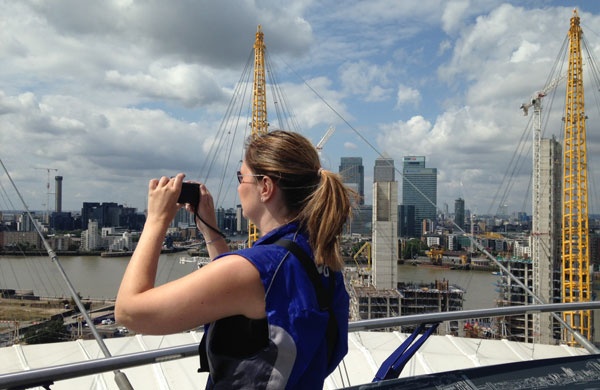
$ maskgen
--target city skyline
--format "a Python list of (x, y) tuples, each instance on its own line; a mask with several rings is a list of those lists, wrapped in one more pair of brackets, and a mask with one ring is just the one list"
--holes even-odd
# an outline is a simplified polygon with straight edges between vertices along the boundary
[[(365, 167), (362, 163), (362, 158), (357, 156), (347, 156), (341, 158), (337, 173), (341, 175), (346, 184), (363, 196), (363, 205), (372, 205), (372, 203), (365, 203), (364, 199), (372, 199), (371, 191), (365, 191), (364, 188)], [(381, 181), (396, 181), (396, 173), (403, 181), (397, 181), (399, 188), (399, 205), (402, 205), (401, 197), (404, 179), (404, 173), (395, 166), (395, 160), (389, 157), (380, 157), (374, 161), (373, 170), (373, 183), (377, 182), (377, 174), (381, 176)], [(50, 191), (46, 195), (49, 203), (55, 206), (44, 210), (36, 210), (30, 209), (29, 211), (42, 214), (62, 211), (63, 196), (69, 196), (69, 193), (65, 193), (63, 189), (63, 183), (66, 179), (62, 176), (56, 176), (54, 181), (48, 184), (52, 186)], [(84, 200), (80, 208), (63, 211), (65, 212), (78, 213), (88, 205), (94, 203), (99, 204), (117, 204), (112, 200), (108, 200), (103, 202), (95, 200)], [(449, 214), (449, 204), (445, 203), (441, 205), (437, 204), (437, 214)], [(234, 209), (238, 207), (239, 203), (229, 206), (220, 206), (217, 208), (230, 209)], [(8, 212), (15, 211), (23, 211), (22, 208), (0, 210)], [(459, 197), (453, 200), (452, 204), (456, 204), (456, 200), (461, 199), (464, 207), (465, 200)], [(136, 207), (130, 207), (136, 209), (140, 213), (144, 213), (145, 209), (140, 209)], [(426, 156), (409, 156), (414, 159), (416, 157), (426, 159)], [(512, 210), (511, 214), (521, 212), (524, 210)], [(127, 204), (124, 204), (119, 206), (130, 208)], [(430, 203), (435, 201), (436, 197), (433, 196)], [(406, 184), (407, 187), (413, 187), (409, 184)], [(423, 165), (425, 160), (421, 160)], [(495, 213), (485, 215), (495, 215)]]
[[(366, 168), (365, 181), (371, 183), (373, 162), (382, 154), (398, 160), (405, 155), (424, 155), (438, 170), (439, 207), (462, 196), (476, 214), (494, 213), (498, 206), (490, 204), (503, 179), (519, 138), (532, 143), (525, 129), (530, 120), (518, 108), (544, 86), (568, 30), (573, 8), (578, 8), (583, 30), (597, 58), (600, 47), (595, 27), (600, 21), (600, 3), (552, 0), (526, 3), (515, 0), (500, 3), (427, 0), (416, 4), (386, 0), (375, 2), (351, 2), (340, 8), (336, 2), (295, 1), (266, 7), (250, 2), (232, 8), (227, 1), (208, 4), (175, 1), (168, 3), (97, 3), (92, 11), (84, 4), (60, 0), (51, 5), (32, 1), (3, 2), (0, 8), (6, 17), (0, 51), (4, 60), (0, 83), (0, 156), (30, 209), (45, 210), (47, 173), (65, 177), (63, 210), (76, 210), (83, 201), (113, 201), (144, 211), (149, 179), (185, 172), (188, 179), (204, 181), (210, 161), (206, 161), (252, 48), (258, 24), (263, 28), (268, 55), (300, 129), (315, 145), (331, 125), (337, 129), (320, 152), (325, 169), (334, 170), (341, 156), (360, 155)], [(241, 156), (242, 140), (232, 147), (228, 164), (214, 163), (221, 170), (205, 179), (210, 189), (219, 195), (218, 207), (236, 204), (235, 175)], [(532, 158), (522, 155), (522, 165), (514, 174), (506, 203), (509, 210), (531, 209), (528, 193)], [(556, 135), (559, 141), (564, 87), (557, 87), (554, 105), (547, 97), (544, 108), (550, 110), (547, 136)], [(3, 172), (0, 181), (7, 192), (0, 209), (10, 209), (17, 199)], [(599, 133), (590, 125), (588, 138), (590, 157), (600, 145)], [(278, 128), (274, 105), (268, 103), (270, 128)], [(588, 102), (589, 124), (598, 123), (598, 111)], [(591, 159), (590, 181), (600, 181), (600, 171)], [(590, 199), (590, 212), (599, 212), (596, 198)], [(221, 191), (217, 178), (226, 182)], [(248, 122), (240, 113), (240, 122)]]

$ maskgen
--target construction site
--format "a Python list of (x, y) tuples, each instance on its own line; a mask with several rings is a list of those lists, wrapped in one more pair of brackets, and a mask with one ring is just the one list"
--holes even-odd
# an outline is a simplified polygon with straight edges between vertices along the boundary
[[(524, 115), (534, 112), (531, 122), (533, 136), (532, 199), (532, 219), (530, 232), (525, 239), (515, 240), (511, 251), (493, 261), (498, 265), (500, 280), (496, 286), (499, 294), (496, 306), (512, 306), (562, 302), (566, 303), (591, 301), (593, 294), (593, 269), (591, 265), (592, 229), (589, 222), (588, 201), (586, 123), (583, 83), (582, 36), (579, 15), (575, 9), (571, 19), (570, 27), (560, 58), (569, 64), (566, 73), (557, 66), (546, 85), (520, 106)], [(373, 187), (373, 234), (370, 253), (368, 275), (363, 272), (358, 282), (353, 285), (352, 304), (356, 306), (352, 312), (360, 319), (375, 318), (396, 313), (403, 315), (463, 309), (460, 288), (453, 288), (448, 283), (434, 281), (428, 286), (413, 286), (399, 285), (397, 272), (398, 250), (398, 203), (398, 185), (393, 175), (378, 175), (376, 163)], [(594, 332), (592, 311), (565, 311), (561, 317), (550, 313), (535, 313), (500, 318), (497, 323), (497, 334), (518, 341), (533, 343), (578, 345), (572, 334), (573, 330), (589, 340), (598, 340)], [(562, 144), (553, 137), (543, 138), (542, 101), (562, 83), (566, 80), (565, 106), (562, 121), (564, 136)], [(435, 245), (427, 253), (432, 264), (442, 266), (447, 248)], [(471, 222), (471, 253), (474, 254), (473, 245), (493, 259), (475, 236)], [(506, 249), (503, 235), (497, 234), (494, 238)], [(467, 264), (469, 260), (464, 256), (458, 264)]]

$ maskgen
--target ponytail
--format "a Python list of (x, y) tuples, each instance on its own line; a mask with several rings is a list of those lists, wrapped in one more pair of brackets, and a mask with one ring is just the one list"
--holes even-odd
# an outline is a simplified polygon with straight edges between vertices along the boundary
[(318, 152), (309, 140), (298, 133), (279, 130), (275, 130), (249, 139), (246, 149), (245, 162), (255, 173), (274, 178), (283, 194), (285, 205), (303, 229), (307, 231), (317, 264), (326, 266), (335, 271), (343, 269), (344, 264), (340, 250), (339, 239), (345, 224), (352, 217), (353, 198), (358, 200), (358, 194), (344, 185), (340, 175), (321, 168)]
[(320, 182), (315, 191), (309, 196), (305, 205), (298, 215), (299, 220), (307, 230), (311, 246), (314, 252), (316, 264), (325, 265), (336, 272), (344, 268), (344, 263), (341, 253), (339, 240), (345, 224), (352, 216), (352, 198), (356, 198), (357, 194), (345, 186), (338, 174), (319, 168)]

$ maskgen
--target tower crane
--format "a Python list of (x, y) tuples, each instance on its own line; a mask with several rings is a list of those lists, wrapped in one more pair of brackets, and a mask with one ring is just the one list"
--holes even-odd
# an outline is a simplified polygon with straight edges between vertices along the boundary
[[(252, 111), (251, 136), (254, 137), (267, 133), (268, 129), (266, 93), (266, 80), (265, 63), (264, 59), (265, 53), (264, 34), (261, 25), (258, 25), (257, 31), (255, 36), (254, 51), (254, 68), (253, 91)], [(248, 247), (250, 247), (257, 241), (259, 233), (255, 224), (248, 220)]]
[(50, 172), (53, 171), (57, 171), (59, 170), (55, 168), (41, 167), (37, 167), (33, 169), (40, 170), (46, 170), (47, 172), (46, 193), (47, 197), (46, 202), (46, 214), (45, 218), (48, 218), (49, 213), (49, 209), (50, 185)]
[(536, 92), (528, 103), (523, 103), (520, 107), (523, 111), (524, 116), (527, 116), (529, 108), (534, 107), (534, 110), (537, 109), (541, 110), (541, 100), (551, 91), (558, 86), (561, 81), (566, 78), (567, 74), (563, 74), (553, 80), (545, 87), (541, 90)]
[[(562, 227), (562, 297), (564, 303), (591, 301), (592, 291), (590, 268), (589, 223), (588, 198), (586, 124), (583, 77), (583, 61), (581, 49), (582, 31), (577, 10), (574, 10), (570, 21), (569, 38), (569, 57), (564, 120)], [(564, 321), (590, 341), (593, 329), (591, 310), (562, 312)], [(577, 344), (572, 335), (563, 330), (563, 337), (569, 345)]]
[[(534, 93), (530, 101), (521, 105), (524, 115), (527, 116), (530, 108), (533, 107), (533, 150), (532, 183), (532, 216), (531, 241), (533, 272), (533, 290), (536, 295), (544, 295), (540, 290), (542, 287), (542, 272), (544, 272), (540, 265), (543, 244), (541, 234), (548, 234), (549, 230), (540, 226), (542, 210), (542, 195), (541, 158), (542, 102), (543, 98), (559, 84), (566, 77), (566, 73), (553, 80), (541, 90)], [(534, 317), (534, 334), (540, 334), (541, 319), (538, 317)], [(544, 237), (547, 239), (551, 237)]]
[(330, 126), (319, 142), (317, 143), (315, 147), (319, 153), (320, 153), (323, 148), (325, 144), (330, 138), (335, 131), (335, 127), (334, 126)]

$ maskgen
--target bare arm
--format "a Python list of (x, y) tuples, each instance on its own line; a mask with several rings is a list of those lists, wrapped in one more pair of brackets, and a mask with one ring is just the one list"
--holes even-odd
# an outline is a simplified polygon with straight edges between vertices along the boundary
[(125, 272), (117, 297), (115, 313), (118, 322), (136, 331), (149, 334), (165, 334), (188, 330), (223, 317), (239, 314), (252, 318), (261, 318), (265, 316), (264, 301), (264, 291), (258, 271), (250, 262), (237, 255), (227, 256), (198, 270), (191, 274), (158, 287), (154, 286), (158, 260), (166, 229), (179, 207), (175, 202), (177, 198), (183, 175), (179, 175), (174, 179), (163, 178), (149, 182), (148, 217), (137, 247)]

